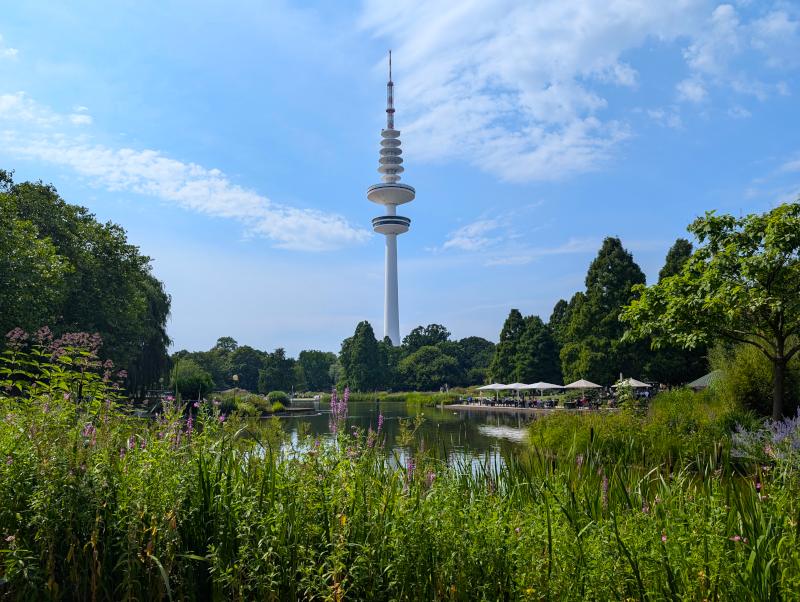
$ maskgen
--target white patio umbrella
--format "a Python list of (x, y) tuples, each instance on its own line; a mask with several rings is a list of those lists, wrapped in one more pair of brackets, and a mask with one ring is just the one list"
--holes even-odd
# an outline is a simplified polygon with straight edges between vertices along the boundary
[(482, 386), (477, 388), (477, 390), (486, 391), (494, 391), (496, 394), (496, 400), (498, 396), (498, 391), (508, 389), (508, 385), (500, 383), (493, 383), (491, 384)]
[(542, 391), (546, 390), (555, 389), (560, 389), (565, 387), (560, 385), (539, 381), (538, 382), (526, 385), (524, 389), (533, 389)]
[(633, 378), (628, 378), (617, 383), (611, 386), (615, 388), (622, 386), (628, 386), (632, 388), (650, 388), (650, 385), (648, 384)]
[(569, 389), (581, 389), (598, 388), (602, 388), (602, 386), (592, 382), (584, 379), (580, 379), (572, 383), (565, 385), (564, 388)]

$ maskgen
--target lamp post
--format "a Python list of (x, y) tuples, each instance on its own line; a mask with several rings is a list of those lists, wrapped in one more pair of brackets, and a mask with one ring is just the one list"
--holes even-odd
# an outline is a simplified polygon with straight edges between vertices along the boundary
[(236, 406), (236, 394), (238, 386), (239, 376), (235, 373), (232, 377), (232, 379), (234, 383), (234, 390), (233, 401), (234, 409)]

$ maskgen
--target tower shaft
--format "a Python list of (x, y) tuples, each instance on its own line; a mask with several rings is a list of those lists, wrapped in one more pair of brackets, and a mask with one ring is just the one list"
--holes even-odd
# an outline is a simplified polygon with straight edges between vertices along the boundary
[(400, 344), (399, 323), (398, 277), (397, 270), (397, 234), (387, 234), (385, 237), (386, 248), (385, 259), (385, 294), (384, 317), (384, 337), (389, 337), (395, 347)]

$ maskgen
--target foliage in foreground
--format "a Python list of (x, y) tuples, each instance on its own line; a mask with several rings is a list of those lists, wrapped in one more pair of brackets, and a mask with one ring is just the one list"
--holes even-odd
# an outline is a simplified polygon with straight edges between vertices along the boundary
[(298, 448), (288, 448), (275, 418), (259, 431), (246, 433), (236, 421), (222, 420), (215, 405), (201, 405), (195, 416), (172, 410), (156, 421), (140, 421), (122, 414), (99, 380), (81, 373), (83, 400), (76, 404), (77, 381), (63, 355), (56, 364), (36, 361), (37, 379), (32, 381), (17, 373), (13, 396), (0, 397), (0, 597), (15, 599), (248, 599), (495, 600), (672, 598), (709, 599), (794, 599), (800, 589), (800, 554), (797, 455), (777, 454), (749, 477), (738, 476), (725, 456), (706, 455), (691, 471), (647, 469), (605, 461), (601, 454), (563, 455), (556, 461), (537, 453), (521, 462), (509, 457), (504, 465), (450, 466), (418, 449), (407, 448), (400, 457), (382, 448), (380, 428), (366, 433), (339, 427), (337, 441), (301, 440)]

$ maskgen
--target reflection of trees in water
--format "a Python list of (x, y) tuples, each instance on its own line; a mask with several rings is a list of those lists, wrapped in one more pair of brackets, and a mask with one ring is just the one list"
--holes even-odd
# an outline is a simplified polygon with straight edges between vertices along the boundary
[[(351, 402), (349, 408), (350, 414), (347, 421), (348, 429), (355, 427), (365, 430), (371, 428), (376, 431), (379, 413), (384, 415), (383, 430), (387, 449), (393, 449), (400, 446), (398, 439), (401, 429), (401, 420), (410, 421), (420, 412), (426, 418), (417, 431), (413, 445), (417, 450), (421, 447), (437, 457), (449, 458), (453, 452), (477, 455), (500, 452), (503, 457), (520, 451), (520, 443), (482, 432), (481, 427), (503, 427), (497, 430), (502, 434), (502, 429), (524, 429), (531, 419), (531, 415), (483, 412), (455, 412), (446, 408), (409, 408), (403, 403), (391, 403)], [(289, 431), (304, 430), (312, 436), (324, 436), (329, 434), (329, 416), (327, 406), (323, 406), (322, 412), (316, 415), (286, 418), (283, 426)]]

